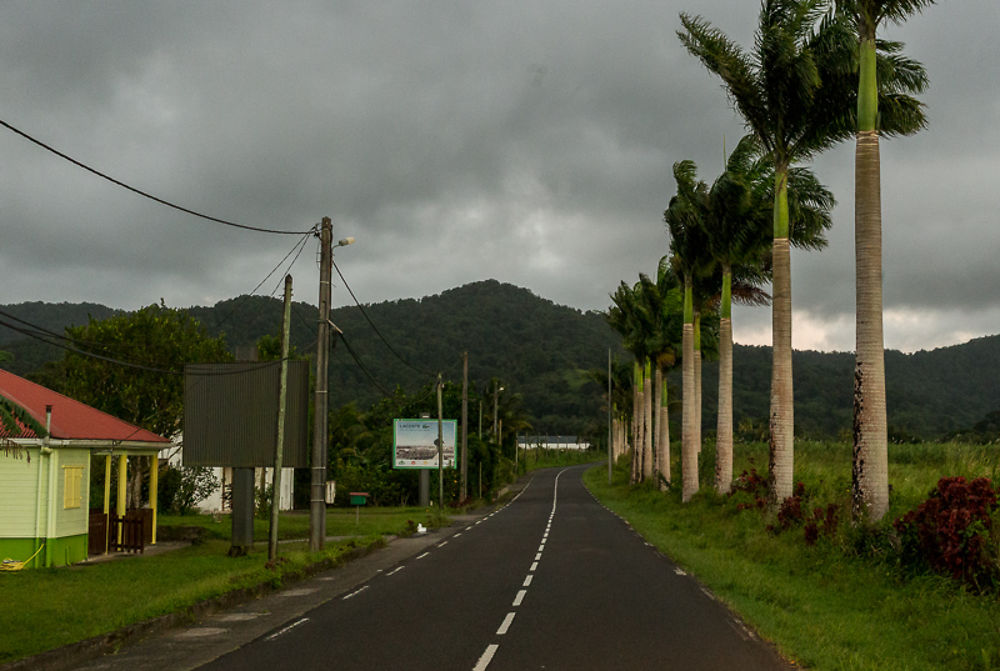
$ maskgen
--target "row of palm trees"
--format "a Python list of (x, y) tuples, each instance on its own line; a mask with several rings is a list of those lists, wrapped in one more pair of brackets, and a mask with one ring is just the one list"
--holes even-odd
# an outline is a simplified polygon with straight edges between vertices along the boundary
[[(770, 280), (772, 313), (772, 368), (770, 418), (769, 478), (772, 501), (779, 502), (793, 494), (794, 426), (791, 332), (791, 246), (817, 250), (825, 245), (834, 198), (801, 163), (853, 135), (856, 141), (855, 234), (856, 243), (857, 335), (854, 407), (853, 505), (856, 516), (879, 520), (888, 509), (888, 491), (881, 283), (880, 136), (910, 135), (926, 125), (923, 106), (914, 96), (928, 84), (922, 65), (902, 55), (902, 43), (879, 39), (876, 32), (886, 21), (901, 22), (935, 0), (762, 0), (753, 49), (745, 51), (701, 16), (681, 14), (680, 40), (686, 49), (722, 80), (732, 105), (744, 120), (747, 133), (729, 157), (724, 173), (710, 186), (697, 179), (693, 161), (679, 161), (673, 170), (677, 188), (663, 217), (670, 235), (670, 253), (661, 264), (656, 282), (643, 277), (633, 289), (623, 283), (614, 296), (609, 321), (626, 336), (626, 345), (641, 363), (656, 361), (658, 373), (677, 358), (672, 328), (681, 314), (682, 408), (682, 500), (689, 500), (699, 488), (697, 461), (700, 448), (699, 317), (713, 310), (719, 317), (719, 410), (717, 422), (716, 488), (728, 492), (732, 478), (732, 353), (731, 300), (764, 303), (763, 284)], [(670, 482), (668, 448), (657, 444), (655, 461), (650, 443), (652, 416), (647, 410), (635, 425), (635, 481), (657, 472), (664, 483)], [(656, 286), (665, 302), (672, 289), (664, 276), (673, 276), (682, 291), (681, 306), (651, 306), (644, 287)], [(649, 375), (637, 373), (640, 390)]]

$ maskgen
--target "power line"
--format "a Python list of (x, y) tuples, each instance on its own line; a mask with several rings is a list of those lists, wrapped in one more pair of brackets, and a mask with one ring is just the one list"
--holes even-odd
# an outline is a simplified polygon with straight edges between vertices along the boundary
[[(284, 277), (288, 275), (295, 264), (298, 260), (304, 249), (305, 243), (308, 239), (309, 236), (305, 236), (298, 247), (298, 251), (293, 259), (288, 265), (284, 273), (282, 273), (282, 278), (271, 294), (272, 298), (276, 294), (284, 281)], [(286, 254), (286, 259), (289, 257)]]
[(423, 375), (430, 377), (435, 377), (435, 374), (419, 368), (410, 363), (397, 352), (379, 330), (355, 295), (343, 274), (334, 260), (333, 265), (359, 310), (372, 328), (393, 355), (405, 365), (415, 371)]
[[(17, 321), (27, 324), (30, 328), (23, 328), (4, 320), (0, 319), (0, 325), (11, 330), (48, 345), (62, 349), (77, 355), (98, 360), (115, 365), (148, 372), (177, 376), (184, 375), (184, 371), (153, 366), (115, 358), (80, 349), (72, 345), (53, 341), (52, 338), (62, 339), (70, 343), (76, 342), (72, 339), (57, 335), (18, 319)], [(202, 377), (242, 374), (245, 370), (233, 371), (221, 371), (209, 373), (188, 373), (193, 376)], [(280, 364), (280, 360), (263, 362), (253, 362), (254, 367), (266, 367)], [(105, 345), (98, 345), (106, 349)], [(191, 362), (195, 363), (208, 363), (206, 362)]]
[(361, 361), (342, 332), (338, 332), (339, 337), (343, 342), (349, 354), (371, 383), (381, 394), (387, 398), (392, 398), (393, 394), (377, 381), (369, 370)]
[(297, 260), (309, 238), (314, 234), (315, 227), (302, 237), (292, 248), (275, 266), (248, 294), (253, 295), (269, 278), (273, 276), (280, 266), (298, 249), (298, 253), (296, 254), (295, 258), (289, 266), (289, 270)]
[(148, 193), (110, 176), (60, 151), (10, 124), (0, 118), (0, 124), (20, 136), (73, 164), (93, 174), (134, 193), (158, 203), (193, 216), (209, 221), (240, 229), (273, 234), (292, 235), (302, 235), (312, 231), (294, 231), (271, 229), (251, 226), (211, 216), (176, 204)]

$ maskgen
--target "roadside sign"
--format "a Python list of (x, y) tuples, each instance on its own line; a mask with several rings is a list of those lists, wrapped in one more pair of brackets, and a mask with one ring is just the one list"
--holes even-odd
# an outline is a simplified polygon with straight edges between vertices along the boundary
[[(438, 450), (436, 444), (438, 436), (438, 421), (430, 419), (395, 419), (394, 427), (393, 467), (397, 469), (438, 469)], [(456, 452), (457, 420), (443, 420), (442, 425), (444, 468), (454, 468), (456, 464)]]

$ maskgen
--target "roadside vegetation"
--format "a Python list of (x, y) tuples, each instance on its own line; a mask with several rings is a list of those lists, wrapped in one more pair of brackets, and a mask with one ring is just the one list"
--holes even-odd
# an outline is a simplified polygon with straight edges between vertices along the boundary
[(278, 587), (313, 570), (335, 565), (366, 549), (381, 544), (386, 535), (404, 535), (414, 532), (417, 522), (433, 528), (448, 520), (413, 507), (353, 510), (331, 509), (327, 516), (327, 534), (341, 537), (316, 553), (308, 552), (308, 514), (283, 513), (279, 521), (280, 539), (304, 539), (281, 544), (278, 562), (267, 565), (267, 526), (255, 520), (255, 549), (244, 557), (227, 557), (231, 528), (229, 516), (194, 515), (164, 516), (160, 519), (161, 536), (195, 538), (191, 545), (157, 555), (140, 555), (66, 567), (20, 571), (2, 575), (3, 606), (0, 610), (0, 664), (108, 633), (167, 614), (179, 612), (201, 602), (239, 590)]
[[(1000, 455), (995, 447), (948, 444), (892, 446), (889, 456), (890, 510), (878, 525), (851, 522), (851, 444), (797, 440), (796, 491), (803, 514), (796, 519), (785, 505), (781, 509), (757, 505), (756, 497), (766, 493), (766, 482), (754, 492), (754, 474), (767, 466), (768, 448), (763, 442), (736, 446), (734, 492), (727, 496), (705, 489), (682, 505), (679, 485), (662, 494), (651, 482), (630, 485), (627, 457), (617, 464), (609, 487), (606, 466), (589, 469), (584, 478), (589, 489), (644, 537), (702, 583), (798, 666), (814, 669), (1000, 669), (1000, 601), (995, 580), (1000, 570), (997, 505), (988, 506), (990, 519), (949, 535), (967, 541), (978, 535), (985, 543), (977, 557), (995, 582), (980, 577), (979, 585), (949, 571), (936, 570), (925, 554), (907, 551), (905, 533), (894, 522), (925, 505), (943, 476), (964, 478), (967, 484), (984, 477), (995, 481), (1000, 467)], [(707, 442), (703, 454), (703, 478), (713, 473), (714, 444)]]

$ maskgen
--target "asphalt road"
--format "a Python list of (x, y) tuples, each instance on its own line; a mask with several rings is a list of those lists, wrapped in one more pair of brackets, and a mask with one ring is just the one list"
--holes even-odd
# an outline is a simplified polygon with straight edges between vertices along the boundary
[(513, 502), (480, 519), (452, 527), (409, 556), (258, 635), (256, 639), (198, 668), (215, 671), (298, 669), (370, 670), (375, 669), (500, 671), (506, 669), (707, 669), (771, 670), (792, 668), (705, 590), (592, 498), (581, 482), (582, 467), (537, 472)]

